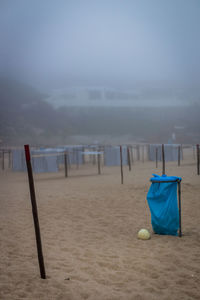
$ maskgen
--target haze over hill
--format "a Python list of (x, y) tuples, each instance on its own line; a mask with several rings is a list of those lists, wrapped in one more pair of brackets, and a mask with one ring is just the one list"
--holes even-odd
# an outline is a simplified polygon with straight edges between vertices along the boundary
[(85, 141), (110, 141), (116, 137), (117, 142), (124, 140), (128, 141), (169, 142), (174, 132), (176, 136), (175, 142), (199, 142), (200, 119), (199, 114), (200, 90), (200, 0), (170, 0), (166, 1), (156, 0), (126, 0), (60, 0), (56, 1), (42, 0), (22, 0), (20, 1), (0, 1), (0, 76), (7, 79), (1, 79), (0, 100), (1, 104), (0, 121), (0, 138), (3, 143), (21, 144), (29, 141), (35, 144), (47, 144), (78, 142), (83, 137), (89, 137)]
[[(0, 79), (0, 139), (3, 144), (18, 145), (22, 145), (27, 142), (33, 145), (48, 145), (78, 143), (93, 143), (98, 140), (101, 143), (112, 143), (157, 142), (195, 143), (199, 141), (200, 124), (199, 120), (200, 108), (199, 104), (183, 106), (149, 107), (108, 107), (73, 106), (54, 108), (46, 101), (48, 94), (42, 94), (35, 89), (31, 87), (15, 81)], [(172, 141), (172, 134), (176, 137)]]
[(176, 91), (175, 96), (179, 94), (178, 90), (191, 91), (199, 89), (200, 67), (200, 41), (199, 37), (200, 29), (200, 2), (196, 0), (170, 0), (166, 1), (154, 0), (129, 0), (125, 1), (115, 0), (60, 0), (56, 1), (40, 0), (23, 0), (19, 1), (1, 1), (0, 6), (0, 69), (2, 75), (10, 75), (22, 80), (39, 88), (50, 90), (59, 88), (98, 86), (108, 88), (136, 91), (150, 87), (154, 89), (162, 89), (168, 92)]

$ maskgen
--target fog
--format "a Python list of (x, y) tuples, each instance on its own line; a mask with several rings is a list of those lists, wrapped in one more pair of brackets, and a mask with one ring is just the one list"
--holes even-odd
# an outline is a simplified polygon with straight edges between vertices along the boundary
[(56, 1), (42, 0), (34, 0), (6, 1), (1, 0), (0, 15), (0, 34), (1, 48), (0, 63), (1, 73), (14, 74), (38, 85), (59, 88), (70, 86), (88, 86), (94, 85), (103, 86), (120, 87), (132, 89), (138, 84), (161, 84), (161, 87), (166, 82), (168, 88), (170, 83), (179, 87), (198, 85), (200, 74), (200, 41), (199, 37), (200, 29), (200, 2), (196, 0), (142, 0), (138, 1), (132, 0), (125, 1), (113, 0), (60, 0)]
[[(22, 0), (16, 1), (0, 0), (0, 76), (9, 80), (16, 80), (26, 85), (34, 87), (40, 94), (39, 99), (51, 104), (56, 112), (64, 106), (99, 107), (117, 108), (124, 107), (153, 107), (197, 105), (200, 101), (200, 0), (194, 0), (72, 0)], [(4, 106), (9, 105), (9, 96), (4, 104)]]

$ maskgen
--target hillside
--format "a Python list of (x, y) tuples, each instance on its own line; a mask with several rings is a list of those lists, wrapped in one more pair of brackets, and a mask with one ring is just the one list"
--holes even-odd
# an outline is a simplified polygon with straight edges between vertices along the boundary
[(174, 132), (177, 138), (175, 142), (186, 143), (195, 143), (199, 142), (200, 123), (199, 119), (200, 111), (200, 106), (196, 104), (192, 106), (156, 108), (145, 107), (141, 108), (113, 107), (64, 107), (56, 109), (45, 101), (47, 96), (39, 92), (31, 87), (15, 81), (0, 79), (0, 139), (2, 144), (9, 144), (22, 145), (25, 143), (29, 143), (33, 145), (48, 145), (69, 143), (73, 140), (72, 136), (98, 136), (109, 135), (111, 139), (115, 137), (122, 137), (126, 135), (130, 136), (131, 141), (158, 142), (163, 142), (167, 143)]

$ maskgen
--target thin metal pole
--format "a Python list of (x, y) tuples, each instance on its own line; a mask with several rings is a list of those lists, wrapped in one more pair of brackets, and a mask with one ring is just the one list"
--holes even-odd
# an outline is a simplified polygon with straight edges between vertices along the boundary
[(181, 183), (182, 182), (178, 181), (178, 197), (179, 211), (179, 237), (182, 237), (182, 231), (181, 216)]
[(122, 146), (120, 146), (120, 159), (121, 173), (121, 184), (123, 184), (123, 162), (122, 159), (123, 161), (122, 154)]
[(40, 233), (40, 229), (38, 216), (36, 199), (35, 194), (34, 182), (33, 177), (31, 161), (30, 154), (29, 145), (24, 145), (26, 160), (28, 175), (29, 182), (30, 194), (32, 206), (32, 211), (34, 223), (36, 240), (38, 257), (39, 264), (40, 270), (40, 274), (42, 279), (45, 279), (46, 277), (44, 262), (43, 258), (42, 245)]
[(162, 175), (165, 175), (165, 155), (164, 144), (162, 144)]

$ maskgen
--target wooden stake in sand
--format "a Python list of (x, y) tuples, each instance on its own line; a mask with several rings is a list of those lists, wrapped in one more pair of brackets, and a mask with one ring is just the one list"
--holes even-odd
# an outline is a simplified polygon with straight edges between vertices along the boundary
[(11, 167), (11, 150), (9, 150), (8, 155), (8, 165), (10, 169)]
[(164, 144), (162, 144), (162, 175), (165, 175), (165, 155)]
[(98, 166), (98, 173), (100, 176), (101, 172), (101, 160), (100, 153), (97, 154)]
[(181, 146), (179, 144), (178, 149), (178, 166), (180, 166), (180, 162), (181, 152)]
[(179, 179), (178, 184), (178, 198), (179, 212), (179, 237), (182, 237), (182, 233), (181, 218), (181, 182)]
[(3, 149), (2, 152), (2, 170), (6, 169), (5, 168), (4, 155), (5, 153)]
[(64, 158), (65, 172), (65, 177), (68, 177), (68, 164), (67, 160), (68, 156), (67, 158), (67, 153), (64, 153)]
[(42, 279), (46, 279), (46, 276), (44, 263), (43, 256), (41, 239), (40, 232), (39, 222), (37, 209), (37, 205), (36, 201), (34, 183), (32, 169), (30, 154), (29, 145), (24, 145), (26, 161), (28, 174), (29, 184), (31, 201), (32, 205), (32, 211), (34, 223), (36, 239), (37, 248), (38, 258), (40, 270), (41, 277)]
[(156, 168), (158, 168), (158, 150), (157, 146), (155, 150), (156, 160)]
[(127, 158), (129, 167), (129, 171), (131, 171), (131, 163), (130, 150), (129, 146), (127, 146)]
[(144, 160), (145, 152), (144, 154), (145, 150), (145, 147), (146, 146), (142, 145), (142, 161), (144, 164)]
[(200, 157), (199, 148), (199, 144), (196, 145), (197, 160), (197, 175), (199, 175), (200, 173)]
[(122, 151), (122, 146), (120, 146), (120, 159), (121, 173), (121, 184), (123, 184), (123, 164)]

